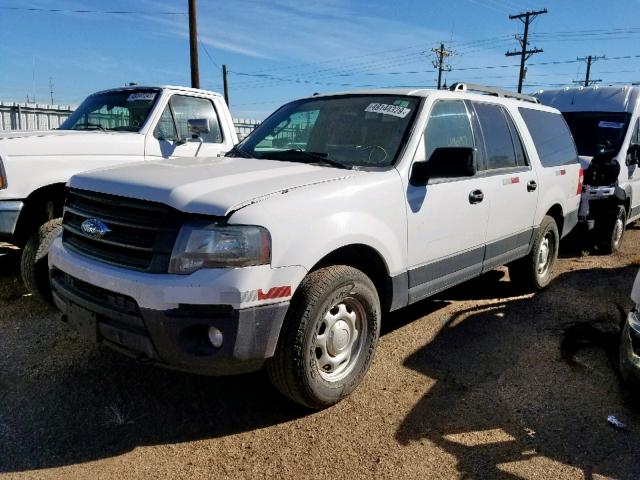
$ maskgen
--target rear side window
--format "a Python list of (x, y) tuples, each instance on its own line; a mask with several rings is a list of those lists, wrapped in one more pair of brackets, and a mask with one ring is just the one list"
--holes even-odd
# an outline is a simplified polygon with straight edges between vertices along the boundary
[(519, 110), (528, 128), (539, 156), (541, 162), (544, 167), (553, 167), (571, 164), (579, 162), (578, 155), (572, 136), (562, 115), (554, 113), (520, 107)]
[(494, 104), (478, 103), (474, 103), (474, 107), (476, 111), (485, 143), (487, 169), (492, 170), (517, 167), (518, 165), (514, 143), (508, 122), (502, 107)]

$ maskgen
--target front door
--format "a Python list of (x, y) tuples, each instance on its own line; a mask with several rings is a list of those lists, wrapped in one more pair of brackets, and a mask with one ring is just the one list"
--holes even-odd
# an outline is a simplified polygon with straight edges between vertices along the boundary
[[(489, 203), (483, 199), (487, 185), (487, 179), (479, 176), (464, 178), (431, 180), (427, 186), (413, 186), (408, 183), (407, 194), (409, 289), (409, 301), (413, 302), (481, 273), (484, 254), (486, 229), (489, 216)], [(468, 147), (477, 148), (479, 143), (472, 128), (472, 114), (462, 100), (438, 100), (434, 104), (422, 139), (413, 161), (428, 161), (435, 149), (441, 147)]]

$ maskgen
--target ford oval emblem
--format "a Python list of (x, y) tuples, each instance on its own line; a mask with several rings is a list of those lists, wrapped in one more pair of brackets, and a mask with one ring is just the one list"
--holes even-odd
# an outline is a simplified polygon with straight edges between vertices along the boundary
[(102, 238), (111, 231), (106, 224), (99, 220), (94, 218), (92, 218), (84, 221), (81, 225), (81, 230), (90, 237), (98, 239)]

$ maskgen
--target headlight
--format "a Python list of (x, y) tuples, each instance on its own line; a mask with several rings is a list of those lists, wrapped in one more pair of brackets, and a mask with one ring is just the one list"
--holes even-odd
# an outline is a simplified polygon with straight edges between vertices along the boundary
[(265, 229), (257, 226), (229, 225), (220, 225), (201, 223), (184, 225), (179, 234), (172, 252), (169, 268), (169, 273), (182, 274), (189, 274), (203, 268), (242, 267), (269, 264), (271, 255), (271, 241), (269, 232)]
[(0, 159), (0, 190), (7, 188), (7, 182), (6, 175), (2, 161), (2, 159)]

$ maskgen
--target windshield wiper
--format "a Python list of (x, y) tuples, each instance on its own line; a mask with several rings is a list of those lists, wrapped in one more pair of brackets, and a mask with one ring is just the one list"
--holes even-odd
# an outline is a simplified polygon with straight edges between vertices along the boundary
[(255, 158), (247, 152), (237, 145), (235, 145), (232, 149), (225, 154), (226, 157), (241, 156), (239, 157), (246, 158)]
[[(352, 169), (352, 167), (328, 158), (328, 153), (322, 152), (316, 152), (304, 151), (300, 149), (289, 149), (280, 151), (268, 152), (260, 158), (280, 160), (309, 163), (318, 162), (326, 164), (337, 168), (346, 169)], [(286, 158), (277, 158), (281, 156)]]
[(79, 123), (74, 125), (73, 129), (75, 130), (79, 130), (81, 129), (75, 127), (86, 127), (81, 130), (86, 130), (90, 129), (89, 127), (103, 131), (107, 131), (106, 130), (102, 125), (98, 124), (90, 123), (86, 122), (84, 123)]

